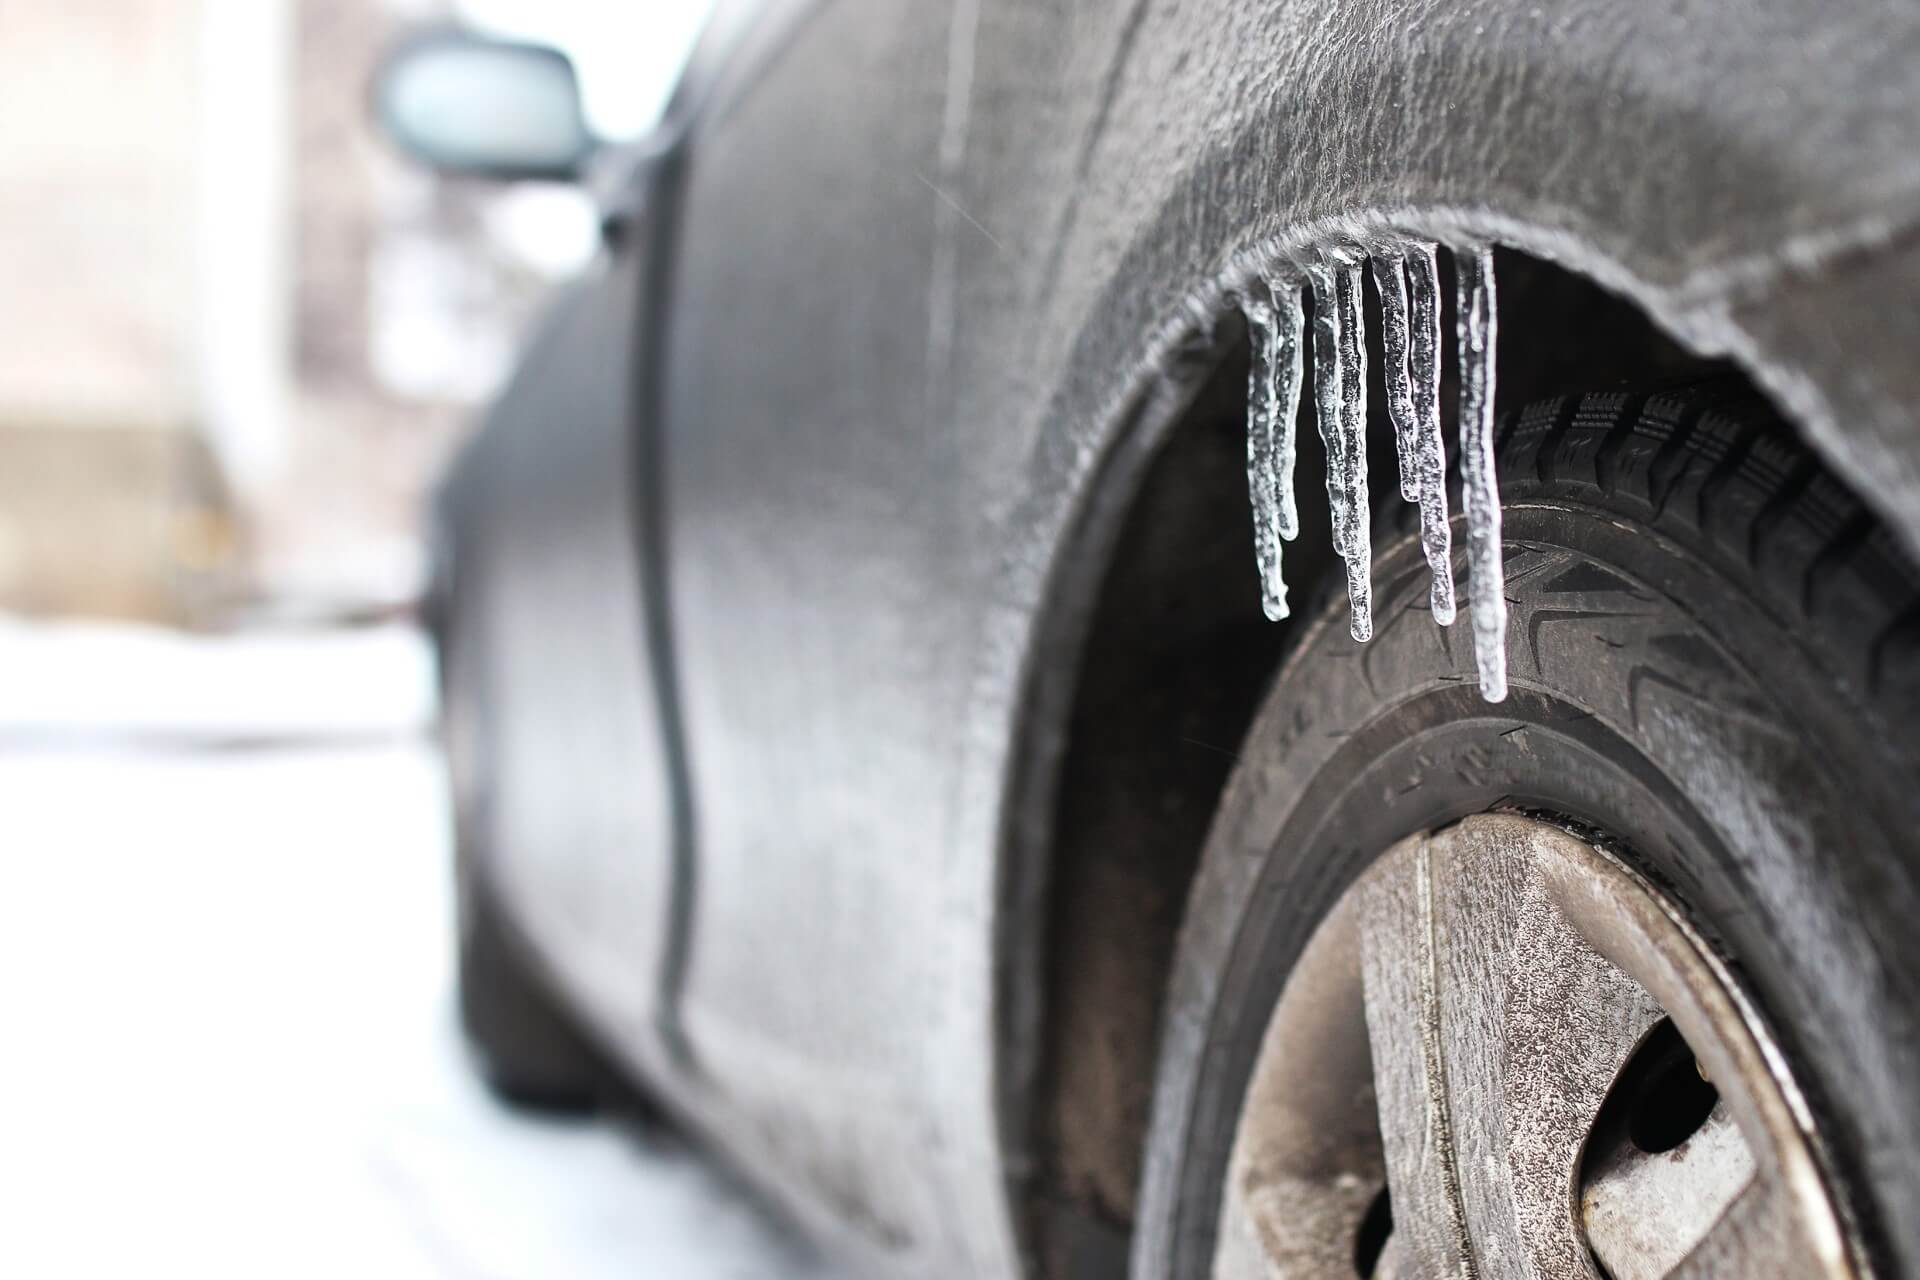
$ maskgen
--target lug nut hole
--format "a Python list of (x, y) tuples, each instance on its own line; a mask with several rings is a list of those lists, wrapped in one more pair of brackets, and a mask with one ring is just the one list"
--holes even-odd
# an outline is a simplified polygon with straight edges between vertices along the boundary
[(1363, 1280), (1369, 1280), (1374, 1274), (1392, 1231), (1392, 1218), (1389, 1191), (1383, 1186), (1370, 1203), (1360, 1222), (1356, 1233), (1354, 1263), (1357, 1275)]
[(1717, 1089), (1703, 1074), (1693, 1052), (1670, 1019), (1663, 1019), (1648, 1035), (1622, 1072), (1615, 1092), (1625, 1103), (1628, 1139), (1642, 1152), (1656, 1154), (1677, 1149), (1703, 1127), (1720, 1099)]

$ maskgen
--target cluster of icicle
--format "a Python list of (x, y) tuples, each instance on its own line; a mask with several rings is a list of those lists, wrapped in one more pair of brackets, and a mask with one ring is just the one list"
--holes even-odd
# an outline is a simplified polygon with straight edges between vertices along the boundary
[[(1381, 302), (1384, 380), (1396, 444), (1401, 496), (1420, 507), (1421, 542), (1431, 571), (1431, 610), (1438, 625), (1452, 625), (1456, 609), (1440, 408), (1440, 311), (1436, 245), (1419, 241), (1389, 252), (1333, 258), (1306, 269), (1304, 285), (1313, 295), (1312, 354), (1315, 417), (1326, 454), (1333, 543), (1346, 566), (1353, 638), (1363, 642), (1372, 638), (1370, 513), (1366, 455), (1367, 379), (1361, 269), (1370, 266)], [(1459, 451), (1468, 534), (1469, 606), (1481, 693), (1491, 703), (1506, 697), (1505, 642), (1506, 623), (1499, 504), (1493, 457), (1493, 414), (1496, 305), (1491, 249), (1474, 244), (1455, 251), (1459, 369)], [(1240, 300), (1252, 337), (1248, 469), (1264, 613), (1274, 621), (1288, 616), (1281, 544), (1298, 536), (1298, 508), (1294, 494), (1295, 438), (1306, 346), (1301, 278), (1276, 274), (1242, 291)]]

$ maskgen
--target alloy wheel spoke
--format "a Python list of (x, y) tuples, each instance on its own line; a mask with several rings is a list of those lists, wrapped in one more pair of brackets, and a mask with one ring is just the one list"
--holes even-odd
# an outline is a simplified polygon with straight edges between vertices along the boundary
[[(1355, 1227), (1363, 1218), (1383, 1179), (1362, 1011), (1357, 912), (1345, 901), (1324, 923), (1297, 964), (1267, 1036), (1266, 1069), (1251, 1080), (1243, 1109), (1258, 1122), (1242, 1126), (1232, 1155), (1213, 1268), (1213, 1280), (1283, 1280), (1341, 1274), (1352, 1269)], [(1288, 1052), (1293, 1039), (1313, 1044), (1316, 1055)], [(1357, 1069), (1327, 1071), (1328, 1059)]]
[(1559, 910), (1536, 869), (1535, 844), (1547, 830), (1525, 820), (1486, 817), (1398, 847), (1362, 884), (1361, 926), (1365, 1000), (1396, 1235), (1417, 1270), (1431, 1276), (1492, 1280), (1520, 1276), (1588, 1280), (1591, 1265), (1572, 1204), (1582, 1145), (1617, 1071), (1662, 1010), (1639, 985), (1594, 950)]

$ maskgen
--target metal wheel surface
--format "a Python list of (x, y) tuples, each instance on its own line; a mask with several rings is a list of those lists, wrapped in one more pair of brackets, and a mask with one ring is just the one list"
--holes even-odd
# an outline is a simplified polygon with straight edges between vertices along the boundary
[(1397, 843), (1339, 898), (1287, 980), (1257, 1056), (1228, 1162), (1213, 1271), (1217, 1280), (1336, 1277), (1591, 1280), (1853, 1277), (1858, 1272), (1813, 1148), (1812, 1120), (1783, 1062), (1730, 974), (1655, 888), (1606, 852), (1558, 827), (1516, 814), (1484, 814)]

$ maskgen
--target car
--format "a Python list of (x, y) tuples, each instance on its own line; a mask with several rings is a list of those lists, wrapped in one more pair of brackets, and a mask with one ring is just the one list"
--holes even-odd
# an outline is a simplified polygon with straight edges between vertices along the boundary
[(431, 605), (457, 814), (462, 1012), (490, 1079), (509, 1097), (575, 1103), (631, 1086), (725, 1156), (829, 1252), (862, 1273), (908, 1276), (1920, 1277), (1920, 234), (1920, 9), (1858, 0), (1555, 0), (983, 2), (722, 3), (655, 134), (617, 146), (588, 135), (564, 57), (447, 30), (398, 49), (375, 96), (400, 145), (449, 172), (590, 182), (605, 226), (597, 262), (561, 291), (438, 497)]

